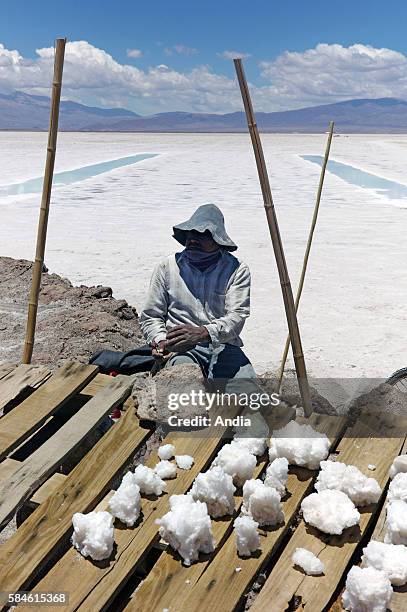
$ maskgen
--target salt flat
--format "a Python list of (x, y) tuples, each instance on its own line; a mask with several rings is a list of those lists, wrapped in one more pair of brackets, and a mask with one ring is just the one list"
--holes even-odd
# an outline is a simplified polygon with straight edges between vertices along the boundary
[[(62, 133), (59, 137), (56, 172), (62, 172), (131, 155), (154, 153), (158, 156), (53, 190), (45, 264), (52, 270), (68, 277), (75, 283), (111, 285), (116, 297), (124, 297), (140, 310), (154, 264), (178, 248), (171, 236), (171, 225), (188, 218), (197, 205), (214, 201), (224, 212), (229, 233), (240, 248), (236, 254), (249, 264), (253, 276), (252, 315), (246, 324), (243, 336), (247, 352), (259, 372), (278, 366), (287, 331), (282, 300), (249, 136), (245, 134), (134, 134)], [(299, 317), (308, 370), (314, 376), (387, 376), (394, 370), (407, 364), (407, 269), (407, 200), (392, 200), (372, 190), (355, 186), (328, 172)], [(297, 285), (321, 169), (300, 155), (322, 155), (325, 148), (326, 135), (267, 135), (262, 136), (274, 199), (293, 287)], [(407, 155), (407, 135), (354, 135), (334, 138), (330, 158), (407, 185), (405, 170)], [(40, 195), (1, 196), (0, 254), (33, 260)], [(2, 132), (0, 138), (1, 186), (37, 178), (43, 173), (47, 134)]]

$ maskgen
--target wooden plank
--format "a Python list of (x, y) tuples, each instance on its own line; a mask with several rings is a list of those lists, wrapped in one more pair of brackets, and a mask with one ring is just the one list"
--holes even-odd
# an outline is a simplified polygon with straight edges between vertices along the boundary
[(78, 363), (67, 363), (53, 374), (50, 379), (0, 420), (0, 460), (3, 458), (43, 425), (45, 421), (64, 405), (76, 394), (81, 391), (98, 372), (98, 366), (86, 365)]
[[(251, 608), (251, 612), (261, 612), (266, 604), (270, 610), (285, 610), (295, 598), (298, 604), (298, 610), (323, 610), (329, 603), (342, 578), (346, 568), (378, 510), (378, 504), (362, 507), (360, 525), (347, 530), (340, 536), (328, 536), (309, 526), (302, 521), (296, 530), (273, 569)], [(374, 475), (383, 489), (388, 479), (388, 471), (394, 456), (398, 454), (404, 442), (404, 438), (396, 437), (380, 438), (372, 437), (376, 432), (360, 421), (352, 429), (349, 435), (342, 440), (338, 448), (338, 460), (346, 463), (355, 465), (366, 475), (373, 476), (367, 467), (371, 462), (377, 466)], [(325, 565), (326, 570), (323, 576), (306, 576), (293, 566), (291, 558), (296, 547), (304, 547), (318, 556)], [(388, 435), (395, 435), (395, 430), (391, 429)], [(271, 609), (268, 602), (273, 602)], [(384, 434), (385, 428), (380, 433)]]
[[(405, 612), (407, 609), (407, 595), (406, 586), (401, 587), (393, 587), (394, 591), (390, 607), (391, 612)], [(384, 504), (377, 520), (371, 539), (374, 540), (383, 542), (386, 531), (385, 527), (386, 511), (386, 504)], [(329, 609), (329, 612), (343, 612), (342, 601), (342, 594), (345, 588), (343, 588), (340, 594), (334, 603)], [(401, 449), (400, 454), (404, 454), (407, 453), (407, 440)], [(346, 580), (346, 574), (343, 577), (343, 584)], [(372, 475), (374, 476), (374, 471)]]
[(73, 415), (59, 430), (24, 461), (7, 480), (3, 482), (3, 488), (0, 492), (0, 526), (4, 524), (12, 515), (19, 504), (28, 499), (35, 489), (39, 487), (62, 461), (79, 446), (81, 442), (103, 419), (110, 411), (122, 403), (129, 396), (134, 380), (134, 376), (126, 376), (120, 375), (115, 378), (103, 389), (88, 401), (77, 414)]
[[(46, 563), (53, 550), (64, 538), (72, 527), (71, 523), (72, 513), (79, 511), (86, 512), (91, 510), (108, 490), (111, 482), (118, 472), (151, 433), (149, 429), (141, 428), (133, 407), (129, 402), (120, 419), (99, 441), (95, 446), (70, 473), (56, 491), (41, 504), (0, 550), (0, 590), (17, 590), (26, 586), (39, 567)], [(111, 382), (117, 386), (120, 381), (118, 377)]]
[(14, 369), (0, 380), (0, 410), (4, 408), (8, 403), (15, 399), (23, 392), (30, 388), (36, 388), (46, 380), (51, 374), (50, 370), (46, 366), (25, 365), (23, 364)]
[(17, 364), (14, 364), (10, 362), (3, 362), (1, 363), (0, 364), (0, 379), (4, 378), (4, 377), (17, 367)]
[[(182, 609), (190, 590), (205, 570), (213, 555), (200, 555), (200, 559), (190, 566), (183, 565), (181, 557), (164, 543), (164, 551), (147, 576), (139, 586), (130, 601), (125, 608), (126, 612), (131, 610), (139, 612), (149, 612), (153, 610), (161, 610), (173, 608), (175, 600), (177, 608)], [(212, 530), (216, 545), (216, 553), (221, 547), (226, 537), (232, 528), (233, 519), (239, 514), (242, 501), (242, 494), (235, 494), (235, 510), (233, 517), (226, 516), (212, 521)], [(253, 477), (258, 478), (267, 467), (268, 461), (262, 459), (256, 467)]]
[(3, 462), (0, 463), (0, 485), (3, 486), (2, 482), (8, 478), (9, 478), (11, 474), (15, 472), (15, 471), (21, 464), (21, 462), (15, 460), (10, 458), (6, 458)]
[[(197, 474), (209, 465), (221, 442), (219, 437), (203, 437), (179, 435), (172, 433), (165, 438), (165, 443), (174, 443), (177, 454), (191, 454), (196, 461), (190, 470), (178, 470), (176, 479), (167, 481), (167, 493), (156, 499), (142, 498), (142, 520), (132, 528), (115, 528), (116, 550), (112, 558), (102, 563), (96, 563), (84, 558), (72, 548), (56, 563), (43, 580), (36, 585), (34, 591), (52, 590), (55, 585), (64, 585), (64, 590), (70, 593), (70, 600), (67, 610), (104, 610), (105, 603), (111, 600), (151, 547), (159, 541), (158, 528), (154, 521), (168, 511), (168, 497), (173, 494), (183, 494), (188, 490)], [(155, 451), (146, 464), (153, 467), (159, 459)]]
[[(189, 611), (201, 609), (204, 604), (206, 609), (218, 609), (224, 612), (235, 608), (242, 596), (257, 574), (275, 552), (283, 538), (287, 533), (296, 515), (302, 499), (312, 488), (316, 472), (302, 468), (291, 466), (287, 486), (289, 494), (282, 502), (285, 519), (284, 524), (278, 527), (268, 529), (264, 528), (259, 530), (261, 542), (261, 549), (257, 554), (247, 559), (240, 558), (237, 553), (234, 533), (231, 533), (224, 545), (190, 590), (188, 596), (183, 603), (183, 608)], [(322, 416), (315, 413), (306, 421), (316, 429), (327, 434), (334, 446), (337, 439), (343, 431), (345, 422), (343, 418)], [(177, 603), (171, 606), (171, 610), (181, 610)], [(268, 602), (266, 609), (273, 610)]]
[(29, 505), (35, 507), (46, 501), (50, 496), (54, 494), (62, 487), (63, 487), (67, 477), (66, 475), (59, 473), (54, 473), (34, 494), (29, 501)]

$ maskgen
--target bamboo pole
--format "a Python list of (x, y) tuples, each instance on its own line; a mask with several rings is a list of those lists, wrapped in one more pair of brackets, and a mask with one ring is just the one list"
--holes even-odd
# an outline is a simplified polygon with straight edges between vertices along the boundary
[(27, 364), (31, 363), (33, 349), (38, 305), (38, 301), (45, 250), (48, 220), (57, 141), (59, 110), (66, 39), (63, 39), (57, 39), (54, 62), (54, 74), (52, 86), (51, 108), (46, 161), (38, 228), (35, 259), (33, 269), (31, 289), (29, 300), (25, 342), (22, 363)]
[[(327, 164), (328, 162), (334, 127), (334, 122), (331, 121), (329, 125), (329, 130), (325, 153), (321, 171), (316, 201), (308, 239), (303, 261), (302, 270), (295, 301), (295, 309), (297, 313), (303, 289), (306, 272), (311, 248), (315, 228), (319, 211), (321, 197)], [(286, 341), (279, 372), (278, 392), (281, 391), (282, 382), (284, 374), (284, 370), (290, 344), (290, 337), (288, 334)]]
[(249, 130), (252, 142), (263, 198), (264, 206), (277, 265), (291, 342), (293, 349), (293, 354), (304, 413), (307, 418), (312, 414), (312, 407), (305, 363), (291, 285), (289, 277), (276, 215), (260, 138), (255, 119), (249, 91), (246, 80), (241, 59), (233, 59), (241, 92)]

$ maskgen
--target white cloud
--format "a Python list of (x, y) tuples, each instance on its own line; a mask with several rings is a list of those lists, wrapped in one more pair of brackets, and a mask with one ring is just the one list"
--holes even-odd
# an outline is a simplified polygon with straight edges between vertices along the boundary
[(181, 44), (177, 44), (171, 47), (166, 47), (164, 48), (164, 52), (167, 56), (171, 56), (174, 52), (178, 54), (190, 56), (195, 55), (199, 53), (198, 49), (190, 47)]
[[(166, 63), (143, 70), (134, 65), (120, 64), (109, 54), (85, 41), (67, 42), (62, 92), (64, 98), (92, 105), (121, 106), (146, 114), (163, 111), (180, 110), (195, 112), (230, 112), (242, 109), (241, 96), (231, 68), (229, 77), (215, 72), (208, 65), (198, 65), (187, 71), (177, 71)], [(263, 82), (261, 86), (250, 83), (255, 111), (272, 111), (361, 97), (395, 97), (407, 99), (407, 56), (391, 49), (378, 49), (360, 44), (349, 46), (320, 44), (303, 52), (285, 52), (272, 61), (263, 61), (259, 65)], [(0, 92), (20, 90), (33, 94), (49, 95), (52, 77), (54, 48), (37, 49), (37, 58), (27, 60), (16, 50), (9, 50), (0, 44)]]
[(361, 44), (344, 47), (338, 44), (319, 44), (314, 48), (301, 52), (285, 52), (273, 61), (260, 63), (261, 75), (272, 83), (268, 93), (286, 108), (326, 103), (355, 98), (373, 98), (388, 97), (407, 98), (407, 57), (402, 53), (386, 48), (376, 48)]
[(140, 49), (133, 48), (135, 49), (127, 49), (127, 56), (131, 58), (138, 58), (142, 57), (143, 53)]
[(217, 53), (217, 56), (223, 58), (221, 59), (230, 60), (241, 58), (239, 59), (245, 59), (251, 57), (251, 55), (252, 54), (235, 51), (231, 51), (227, 50), (220, 53)]

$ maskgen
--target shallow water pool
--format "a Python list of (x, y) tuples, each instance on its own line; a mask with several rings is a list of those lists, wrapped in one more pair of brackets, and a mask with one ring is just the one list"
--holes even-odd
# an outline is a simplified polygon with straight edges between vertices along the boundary
[[(385, 179), (376, 175), (361, 170), (345, 163), (330, 160), (328, 161), (327, 170), (350, 184), (361, 187), (375, 190), (380, 195), (386, 196), (390, 199), (407, 199), (407, 185), (402, 184), (391, 180)], [(318, 155), (301, 155), (302, 159), (322, 166), (324, 158)]]
[[(133, 164), (156, 156), (158, 154), (138, 154), (98, 163), (81, 167), (73, 170), (55, 173), (53, 177), (53, 186), (62, 186), (82, 181), (118, 168)], [(18, 183), (0, 186), (0, 196), (6, 196), (27, 194), (38, 193), (42, 191), (43, 185), (43, 176)]]

